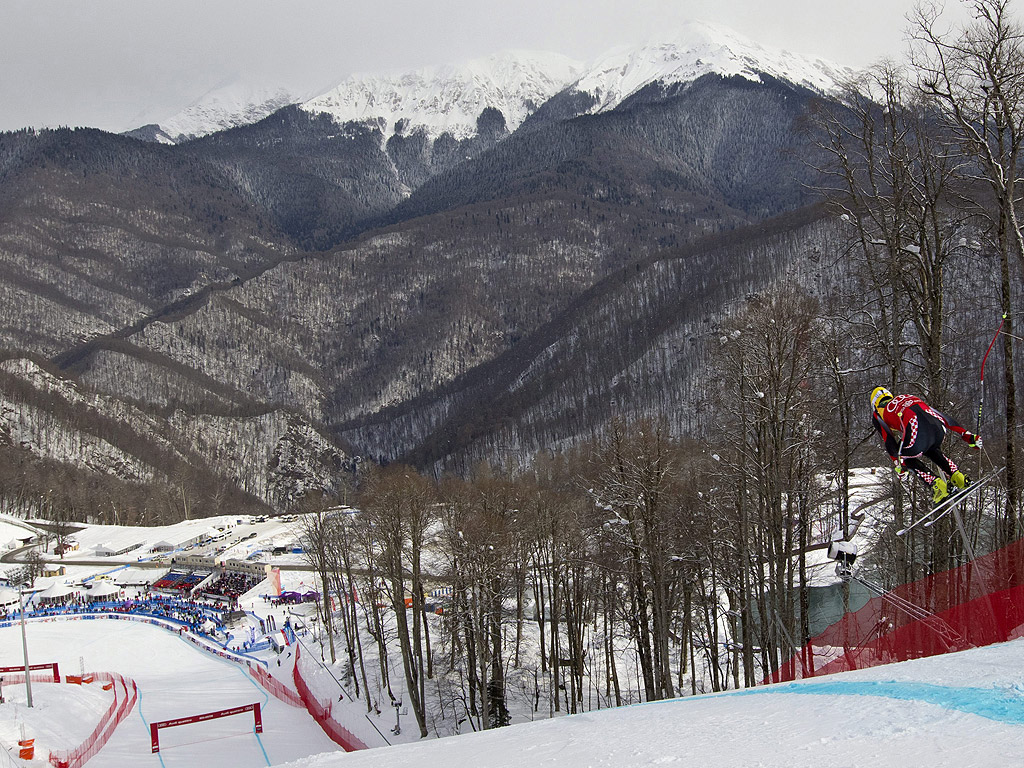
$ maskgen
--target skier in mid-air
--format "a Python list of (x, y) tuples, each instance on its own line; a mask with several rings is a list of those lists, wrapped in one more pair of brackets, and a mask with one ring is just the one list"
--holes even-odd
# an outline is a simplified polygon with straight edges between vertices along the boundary
[[(907, 468), (912, 469), (932, 490), (933, 503), (939, 503), (949, 495), (949, 484), (963, 490), (970, 481), (940, 449), (947, 430), (955, 432), (973, 449), (980, 449), (982, 445), (981, 437), (969, 432), (918, 397), (907, 394), (895, 396), (885, 387), (877, 387), (871, 391), (872, 422), (881, 436), (885, 449), (894, 462), (896, 474), (901, 474)], [(924, 455), (937, 465), (941, 473), (935, 473), (920, 459)]]

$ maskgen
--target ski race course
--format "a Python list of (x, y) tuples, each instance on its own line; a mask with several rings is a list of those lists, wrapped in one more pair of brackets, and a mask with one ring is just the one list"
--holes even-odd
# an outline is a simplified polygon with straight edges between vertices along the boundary
[[(294, 708), (266, 694), (239, 665), (203, 652), (171, 632), (150, 625), (107, 620), (30, 622), (27, 628), (33, 662), (58, 661), (63, 675), (84, 669), (117, 672), (136, 681), (139, 701), (105, 746), (88, 764), (97, 768), (127, 768), (131, 766), (214, 766), (228, 768), (285, 764), (296, 768), (434, 766), (454, 768), (542, 766), (627, 768), (659, 765), (780, 768), (822, 766), (993, 766), (1024, 765), (1019, 753), (1024, 726), (1023, 640), (824, 677), (714, 695), (690, 697), (523, 724), (497, 730), (347, 754), (339, 751), (303, 709)], [(90, 722), (109, 703), (95, 687), (34, 683), (35, 710), (24, 708), (25, 685), (4, 685), (4, 696), (18, 703), (17, 716), (34, 729), (38, 745), (69, 749), (89, 731)], [(250, 714), (162, 731), (160, 754), (151, 753), (150, 722), (260, 702), (264, 732), (255, 734)], [(21, 658), (21, 631), (15, 626), (0, 630), (0, 656), (6, 660)], [(0, 739), (14, 744), (13, 723), (0, 723)], [(0, 765), (30, 765), (14, 757)], [(43, 766), (46, 756), (37, 751), (35, 764)]]
[(1024, 686), (1021, 675), (1024, 641), (1018, 640), (989, 647), (798, 682), (601, 711), (459, 737), (344, 756), (326, 755), (295, 762), (290, 768), (444, 767), (449, 768), (519, 768), (524, 765), (566, 768), (639, 768), (643, 766), (700, 766), (704, 768), (837, 768), (984, 767), (1024, 765), (1020, 747), (1024, 731)]
[[(221, 766), (231, 768), (274, 765), (338, 748), (306, 712), (273, 698), (250, 677), (243, 666), (202, 651), (173, 632), (149, 624), (101, 619), (27, 623), (31, 662), (57, 661), (63, 674), (78, 674), (83, 663), (86, 671), (112, 671), (134, 680), (138, 687), (138, 702), (101, 751), (87, 763), (94, 768), (126, 768), (130, 766)], [(92, 687), (33, 682), (34, 709), (25, 708), (25, 685), (4, 685), (4, 696), (20, 703), (18, 713), (36, 738), (37, 758), (46, 759), (46, 749), (71, 749), (82, 741), (111, 700)], [(149, 723), (254, 703), (261, 704), (264, 733), (254, 734), (252, 715), (241, 715), (160, 731), (160, 753), (152, 754)], [(16, 626), (0, 629), (0, 658), (17, 663), (22, 654), (20, 629)], [(18, 740), (4, 731), (14, 724), (0, 725), (0, 739), (10, 745)]]

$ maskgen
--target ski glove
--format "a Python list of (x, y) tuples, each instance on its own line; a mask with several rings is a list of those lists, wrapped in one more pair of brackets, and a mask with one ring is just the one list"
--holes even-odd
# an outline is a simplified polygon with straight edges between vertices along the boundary
[(901, 460), (896, 459), (894, 463), (894, 469), (895, 473), (899, 476), (903, 474), (906, 470)]
[(981, 436), (966, 432), (963, 434), (963, 440), (967, 443), (968, 447), (977, 450), (981, 448), (983, 444)]

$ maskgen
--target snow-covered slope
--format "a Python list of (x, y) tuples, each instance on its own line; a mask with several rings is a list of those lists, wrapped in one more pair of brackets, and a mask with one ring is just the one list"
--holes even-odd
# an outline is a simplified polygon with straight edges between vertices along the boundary
[[(140, 687), (138, 707), (117, 729), (111, 741), (89, 764), (111, 768), (157, 764), (149, 752), (149, 721), (257, 701), (264, 707), (264, 734), (256, 739), (250, 721), (218, 720), (222, 732), (206, 732), (192, 726), (178, 734), (166, 732), (181, 745), (168, 753), (167, 765), (282, 766), (293, 768), (433, 768), (556, 766), (560, 768), (647, 768), (651, 766), (701, 766), (705, 768), (819, 768), (823, 766), (955, 768), (1020, 765), (1020, 741), (1024, 731), (1024, 700), (1019, 676), (1024, 640), (788, 684), (597, 711), (493, 730), (354, 753), (341, 753), (302, 710), (285, 705), (254, 686), (240, 668), (204, 654), (171, 633), (147, 625), (102, 621), (28, 624), (28, 639), (33, 661), (58, 661), (63, 670), (104, 670), (132, 676)], [(24, 707), (24, 685), (4, 685), (5, 704), (0, 706), (0, 744), (14, 745), (22, 722), (43, 748), (47, 739), (73, 744), (77, 735), (75, 686), (39, 684), (34, 686), (39, 702), (35, 711)], [(17, 626), (0, 629), (0, 652), (15, 663), (21, 658), (21, 635)]]
[(852, 70), (824, 60), (763, 46), (724, 27), (700, 21), (691, 21), (659, 40), (638, 47), (614, 49), (587, 66), (557, 53), (509, 51), (470, 61), (423, 68), (415, 71), (353, 75), (322, 95), (303, 96), (281, 88), (259, 87), (233, 82), (210, 91), (185, 110), (159, 123), (159, 130), (149, 131), (151, 138), (160, 139), (160, 131), (176, 141), (258, 121), (286, 104), (298, 103), (309, 112), (330, 114), (337, 122), (360, 121), (379, 126), (386, 139), (398, 130), (423, 130), (433, 139), (446, 132), (460, 140), (477, 134), (477, 119), (488, 106), (502, 112), (508, 131), (513, 131), (546, 101), (564, 90), (589, 93), (596, 101), (591, 111), (611, 110), (649, 84), (659, 82), (666, 85), (684, 84), (710, 73), (760, 80), (762, 73), (823, 92), (831, 92)]
[(302, 105), (307, 111), (329, 113), (337, 122), (366, 121), (378, 124), (386, 136), (394, 134), (396, 123), (406, 119), (411, 129), (422, 128), (433, 138), (447, 132), (460, 139), (476, 134), (478, 117), (485, 108), (492, 107), (503, 113), (507, 129), (513, 131), (539, 106), (579, 76), (581, 68), (577, 62), (559, 54), (515, 51), (496, 54), (484, 59), (421, 69), (413, 72), (372, 75), (354, 75), (329, 92)]
[(604, 111), (612, 109), (649, 84), (657, 82), (672, 85), (691, 82), (706, 74), (715, 73), (725, 76), (739, 76), (760, 82), (762, 73), (825, 93), (833, 91), (841, 80), (852, 74), (851, 70), (821, 59), (765, 47), (726, 28), (701, 21), (691, 21), (663, 40), (648, 43), (638, 48), (618, 48), (599, 58), (572, 87), (572, 91), (588, 93), (597, 100), (592, 111)]
[(163, 133), (176, 142), (205, 135), (230, 128), (254, 123), (287, 105), (300, 102), (308, 98), (308, 94), (301, 94), (276, 86), (259, 86), (233, 81), (208, 92), (184, 110), (169, 118), (159, 121), (159, 126)]
[(1024, 732), (1024, 704), (1019, 679), (1019, 657), (1024, 639), (1009, 643), (794, 683), (598, 711), (459, 736), (348, 754), (325, 754), (288, 763), (289, 768), (425, 768), (442, 765), (448, 768), (551, 766), (562, 768), (648, 768), (652, 766), (701, 766), (705, 768), (820, 768), (824, 766), (879, 768), (901, 766), (954, 768), (1021, 765), (1019, 741)]

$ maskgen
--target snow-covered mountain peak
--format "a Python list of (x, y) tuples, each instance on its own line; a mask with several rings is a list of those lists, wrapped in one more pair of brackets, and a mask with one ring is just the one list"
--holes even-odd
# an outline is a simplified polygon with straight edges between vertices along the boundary
[(256, 85), (238, 80), (231, 80), (210, 90), (183, 111), (159, 123), (163, 133), (177, 141), (201, 136), (239, 126), (255, 123), (285, 106), (303, 101), (310, 97), (309, 93), (296, 93), (282, 86), (270, 85)]
[(303, 108), (311, 112), (329, 113), (337, 122), (368, 121), (380, 125), (386, 137), (393, 135), (398, 121), (407, 121), (410, 127), (424, 129), (428, 135), (435, 137), (447, 132), (459, 140), (477, 133), (477, 119), (485, 108), (492, 107), (501, 112), (510, 131), (515, 130), (536, 108), (579, 76), (581, 69), (580, 63), (559, 54), (521, 51), (505, 51), (482, 59), (422, 68), (413, 72), (353, 75), (332, 90), (303, 104)]
[(257, 121), (286, 105), (298, 104), (310, 113), (327, 113), (338, 123), (357, 121), (379, 126), (386, 140), (397, 131), (422, 130), (433, 139), (447, 132), (459, 140), (476, 135), (479, 115), (488, 107), (501, 111), (507, 129), (512, 132), (545, 102), (563, 90), (589, 93), (596, 101), (590, 111), (609, 111), (649, 84), (659, 82), (667, 85), (686, 84), (710, 73), (760, 80), (763, 73), (828, 94), (852, 71), (821, 59), (766, 47), (724, 27), (703, 21), (691, 21), (641, 46), (615, 48), (587, 66), (557, 53), (511, 50), (474, 60), (420, 68), (414, 71), (355, 74), (329, 90), (301, 93), (275, 86), (256, 86), (237, 80), (215, 87), (179, 114), (159, 122), (159, 131), (151, 131), (153, 139), (178, 141)]
[(636, 48), (615, 48), (599, 58), (571, 88), (576, 91), (589, 93), (597, 99), (594, 111), (610, 110), (650, 83), (674, 84), (691, 82), (706, 74), (715, 73), (725, 76), (739, 76), (759, 82), (762, 73), (827, 93), (836, 89), (840, 81), (851, 74), (851, 70), (821, 59), (763, 46), (725, 27), (702, 21), (689, 21), (672, 33)]

